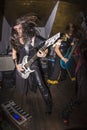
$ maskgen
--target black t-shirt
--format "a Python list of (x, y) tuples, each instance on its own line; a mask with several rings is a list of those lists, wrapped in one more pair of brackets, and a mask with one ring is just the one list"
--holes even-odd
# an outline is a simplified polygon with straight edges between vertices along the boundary
[(68, 52), (66, 51), (70, 48), (68, 47), (71, 47), (71, 43), (73, 39), (71, 36), (71, 38), (67, 38), (65, 34), (63, 33), (62, 32), (61, 37), (62, 41), (60, 46), (60, 50), (63, 56)]

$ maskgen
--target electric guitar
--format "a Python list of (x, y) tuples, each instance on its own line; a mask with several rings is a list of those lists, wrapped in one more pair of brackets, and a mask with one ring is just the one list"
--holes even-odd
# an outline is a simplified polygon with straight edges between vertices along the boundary
[[(38, 57), (37, 56), (37, 52), (28, 62), (28, 56), (27, 55), (25, 56), (24, 57), (21, 64), (20, 64), (24, 70), (22, 71), (18, 71), (19, 74), (22, 78), (27, 79), (30, 73), (34, 72), (36, 70), (31, 70), (30, 68), (31, 66)], [(45, 43), (42, 48), (39, 49), (41, 50), (45, 50), (50, 46), (54, 44), (55, 44), (55, 43), (60, 36), (60, 33), (58, 33), (56, 34), (47, 40), (46, 39)]]
[(64, 69), (68, 69), (69, 68), (72, 61), (72, 57), (71, 57), (73, 53), (74, 52), (77, 45), (76, 43), (75, 45), (72, 46), (74, 47), (69, 47), (69, 48), (66, 53), (64, 57), (65, 58), (66, 58), (69, 60), (65, 63), (61, 58), (60, 63), (61, 67)]

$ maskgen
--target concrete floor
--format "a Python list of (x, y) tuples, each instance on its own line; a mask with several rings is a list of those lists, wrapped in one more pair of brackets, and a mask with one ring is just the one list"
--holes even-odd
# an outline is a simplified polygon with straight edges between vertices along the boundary
[(56, 86), (51, 85), (50, 88), (49, 86), (52, 95), (53, 101), (53, 111), (51, 115), (46, 115), (44, 105), (44, 103), (39, 91), (38, 89), (37, 92), (38, 93), (29, 92), (27, 96), (20, 95), (16, 90), (16, 88), (14, 87), (11, 88), (10, 85), (8, 88), (4, 88), (4, 87), (0, 89), (0, 104), (2, 104), (7, 101), (12, 100), (25, 111), (28, 113), (30, 113), (32, 116), (32, 118), (28, 125), (28, 128), (21, 126), (20, 130), (56, 130), (86, 130), (87, 128), (87, 103), (86, 101), (79, 105), (75, 105), (73, 108), (72, 112), (70, 114), (69, 121), (70, 122), (66, 124), (66, 121), (64, 124), (64, 120), (62, 116), (63, 112), (64, 111), (66, 107), (69, 103), (72, 97), (73, 100), (75, 96), (75, 80), (73, 83), (68, 77), (67, 80), (61, 82)]

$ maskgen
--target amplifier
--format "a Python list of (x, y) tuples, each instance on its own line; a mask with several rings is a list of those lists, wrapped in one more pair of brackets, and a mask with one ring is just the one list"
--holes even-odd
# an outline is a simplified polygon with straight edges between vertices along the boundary
[(0, 71), (9, 71), (14, 70), (15, 66), (11, 56), (7, 56), (9, 55), (5, 56), (0, 56)]
[(15, 102), (11, 100), (12, 101), (8, 101), (2, 104), (1, 105), (2, 109), (8, 118), (12, 121), (13, 121), (14, 124), (20, 127), (21, 125), (23, 128), (24, 125), (24, 123), (25, 125), (27, 121), (31, 121), (32, 116), (30, 115), (32, 114), (27, 113), (17, 105), (16, 104)]

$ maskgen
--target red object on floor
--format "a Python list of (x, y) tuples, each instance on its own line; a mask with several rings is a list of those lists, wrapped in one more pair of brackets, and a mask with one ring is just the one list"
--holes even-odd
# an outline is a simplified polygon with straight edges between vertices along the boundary
[(69, 120), (68, 119), (64, 119), (63, 123), (64, 121), (64, 125), (69, 125)]

